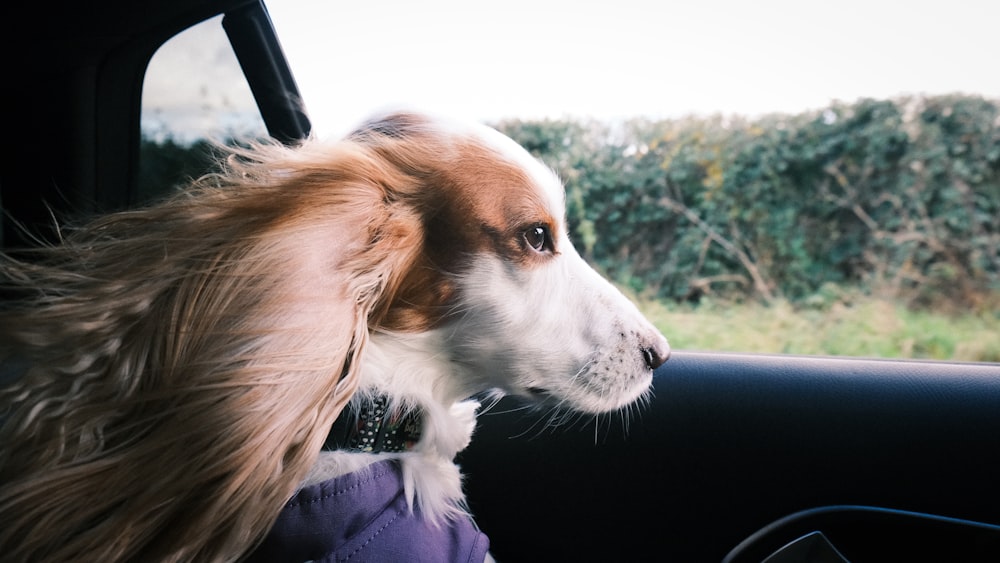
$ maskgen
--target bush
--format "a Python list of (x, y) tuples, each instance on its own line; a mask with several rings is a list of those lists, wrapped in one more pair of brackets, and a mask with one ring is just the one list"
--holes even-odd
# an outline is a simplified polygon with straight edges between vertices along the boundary
[(567, 183), (570, 230), (585, 256), (616, 279), (645, 295), (695, 301), (708, 294), (737, 299), (807, 301), (831, 283), (921, 306), (976, 306), (987, 302), (1000, 286), (1000, 113), (997, 102), (976, 97), (950, 96), (832, 104), (823, 110), (796, 115), (774, 115), (755, 120), (718, 117), (645, 122), (508, 121), (496, 126), (552, 166)]
[[(1000, 109), (998, 102), (969, 95), (837, 103), (821, 110), (797, 115), (773, 115), (754, 120), (721, 116), (658, 121), (634, 120), (621, 123), (559, 120), (502, 122), (496, 126), (554, 168), (566, 182), (568, 222), (575, 243), (588, 260), (637, 294), (680, 301), (697, 301), (706, 296), (765, 302), (784, 301), (806, 306), (829, 300), (831, 285), (921, 307), (985, 308), (995, 304), (1000, 287)], [(213, 145), (205, 141), (183, 144), (167, 139), (142, 139), (141, 199), (152, 199), (187, 179), (204, 173), (214, 160)]]

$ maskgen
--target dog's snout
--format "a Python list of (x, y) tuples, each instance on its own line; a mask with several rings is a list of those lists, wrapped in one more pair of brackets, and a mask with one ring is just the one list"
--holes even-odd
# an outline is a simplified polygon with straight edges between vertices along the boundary
[(669, 358), (670, 354), (670, 350), (669, 346), (665, 340), (643, 347), (641, 351), (647, 367), (653, 371), (665, 363)]

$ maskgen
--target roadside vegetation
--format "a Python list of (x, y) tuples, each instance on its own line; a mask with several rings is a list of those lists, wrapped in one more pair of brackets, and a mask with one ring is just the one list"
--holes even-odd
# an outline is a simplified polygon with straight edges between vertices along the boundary
[[(556, 170), (566, 183), (569, 226), (575, 244), (589, 261), (633, 295), (679, 349), (1000, 361), (1000, 101), (957, 95), (838, 103), (799, 115), (773, 115), (751, 120), (737, 116), (694, 117), (662, 121), (638, 120), (614, 123), (575, 120), (509, 121), (493, 124)], [(143, 141), (141, 183), (161, 190), (202, 172), (209, 143), (182, 144), (161, 136)]]
[(913, 310), (899, 303), (868, 297), (846, 303), (836, 303), (826, 308), (795, 306), (786, 301), (771, 303), (727, 303), (705, 300), (697, 305), (672, 303), (661, 300), (640, 301), (642, 310), (669, 338), (674, 349), (708, 351), (846, 356), (877, 358), (901, 358), (988, 362), (1000, 362), (1000, 314), (987, 312), (951, 314), (925, 310)]
[(1000, 361), (1000, 102), (977, 97), (948, 96), (840, 103), (799, 115), (774, 115), (752, 120), (729, 116), (612, 124), (571, 121), (509, 121), (498, 126), (558, 171), (566, 182), (571, 233), (588, 259), (636, 296), (678, 349)]

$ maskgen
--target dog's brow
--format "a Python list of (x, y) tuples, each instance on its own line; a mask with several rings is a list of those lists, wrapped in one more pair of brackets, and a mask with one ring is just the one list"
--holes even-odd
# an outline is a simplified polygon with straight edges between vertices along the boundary
[(532, 199), (538, 199), (542, 207), (535, 220), (548, 224), (554, 233), (561, 232), (563, 216), (565, 209), (565, 189), (554, 171), (510, 138), (491, 128), (483, 127), (476, 131), (476, 137), (502, 159), (512, 164), (529, 184), (528, 188)]

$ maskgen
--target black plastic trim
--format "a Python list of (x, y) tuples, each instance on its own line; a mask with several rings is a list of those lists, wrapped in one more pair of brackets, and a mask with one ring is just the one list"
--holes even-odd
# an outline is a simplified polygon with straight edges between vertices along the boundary
[(785, 517), (769, 524), (740, 543), (725, 558), (722, 563), (758, 563), (775, 551), (795, 539), (813, 531), (822, 532), (837, 551), (852, 562), (875, 561), (947, 561), (953, 563), (996, 560), (1000, 554), (1000, 526), (967, 520), (893, 509), (865, 506), (829, 506), (802, 511)]
[(654, 378), (654, 399), (626, 423), (622, 417), (568, 419), (506, 398), (480, 417), (480, 425), (470, 447), (460, 456), (473, 513), (491, 540), (496, 559), (516, 561), (589, 560), (616, 561), (659, 560), (716, 563), (749, 535), (783, 516), (819, 506), (844, 505), (878, 506), (1000, 525), (1000, 484), (995, 475), (1000, 462), (1000, 365), (708, 353), (676, 351)]
[(266, 8), (262, 2), (256, 2), (228, 12), (223, 20), (223, 25), (255, 98), (266, 127), (273, 138), (285, 144), (293, 144), (308, 137), (312, 128), (293, 76), (289, 68)]

